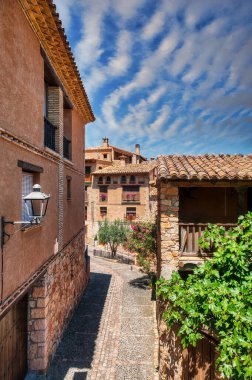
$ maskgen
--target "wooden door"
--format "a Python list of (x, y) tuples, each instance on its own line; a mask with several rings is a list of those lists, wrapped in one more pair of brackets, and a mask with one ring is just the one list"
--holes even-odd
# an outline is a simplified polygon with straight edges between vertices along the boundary
[(23, 380), (27, 371), (27, 297), (25, 297), (15, 305), (0, 321), (0, 380)]

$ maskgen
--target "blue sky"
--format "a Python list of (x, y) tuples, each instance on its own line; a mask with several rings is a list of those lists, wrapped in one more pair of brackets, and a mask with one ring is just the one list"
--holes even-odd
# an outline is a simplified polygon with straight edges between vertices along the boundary
[(86, 146), (100, 145), (101, 137), (109, 136), (111, 144), (132, 150), (136, 142), (141, 144), (141, 152), (148, 157), (164, 154), (252, 153), (252, 0), (101, 0), (55, 0), (56, 5), (76, 59), (89, 98), (96, 117), (95, 123), (89, 124), (86, 129)]

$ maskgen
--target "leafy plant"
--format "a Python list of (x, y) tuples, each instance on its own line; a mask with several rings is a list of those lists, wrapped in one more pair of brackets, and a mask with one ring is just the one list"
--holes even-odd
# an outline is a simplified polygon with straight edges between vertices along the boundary
[(184, 348), (190, 344), (195, 346), (197, 341), (203, 337), (202, 330), (214, 331), (219, 343), (216, 348), (219, 354), (216, 363), (221, 375), (227, 378), (243, 380), (252, 378), (252, 360), (251, 356), (252, 338), (252, 288), (251, 263), (252, 241), (252, 212), (238, 218), (238, 226), (227, 232), (221, 227), (210, 224), (199, 244), (204, 249), (214, 250), (212, 259), (206, 261), (184, 280), (180, 276), (178, 272), (173, 272), (171, 280), (160, 279), (157, 283), (157, 295), (166, 302), (166, 310), (163, 316), (169, 327), (177, 323), (180, 327), (179, 335)]
[(100, 243), (104, 244), (108, 244), (110, 248), (112, 257), (115, 257), (117, 250), (119, 245), (125, 243), (127, 239), (127, 237), (129, 233), (129, 228), (128, 224), (119, 220), (115, 220), (112, 222), (105, 220), (100, 222), (99, 223), (99, 228), (97, 233), (96, 238), (99, 242)]
[(127, 240), (126, 247), (129, 251), (137, 253), (137, 259), (138, 263), (142, 268), (144, 272), (149, 273), (153, 271), (153, 267), (155, 263), (156, 253), (156, 227), (155, 223), (138, 221), (139, 222), (132, 222), (130, 226), (130, 233)]

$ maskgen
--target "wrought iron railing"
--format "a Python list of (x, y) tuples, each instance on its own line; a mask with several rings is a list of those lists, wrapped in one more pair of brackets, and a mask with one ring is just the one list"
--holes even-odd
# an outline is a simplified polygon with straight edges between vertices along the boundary
[(57, 129), (52, 123), (51, 124), (45, 116), (44, 118), (44, 145), (49, 148), (55, 151), (56, 149), (55, 139), (56, 133), (56, 129)]
[(63, 140), (63, 156), (68, 159), (70, 160), (71, 159), (71, 155), (70, 148), (71, 140), (67, 139), (64, 135)]

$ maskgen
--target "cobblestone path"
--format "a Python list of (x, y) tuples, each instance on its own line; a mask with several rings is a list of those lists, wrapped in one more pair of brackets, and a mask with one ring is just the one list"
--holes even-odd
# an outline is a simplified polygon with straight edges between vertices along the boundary
[(141, 285), (143, 276), (138, 270), (128, 265), (91, 256), (91, 275), (90, 282), (66, 330), (49, 369), (47, 377), (33, 377), (29, 375), (26, 380), (114, 380), (156, 380), (155, 365), (155, 349), (156, 345), (154, 315), (154, 309), (150, 291)]

